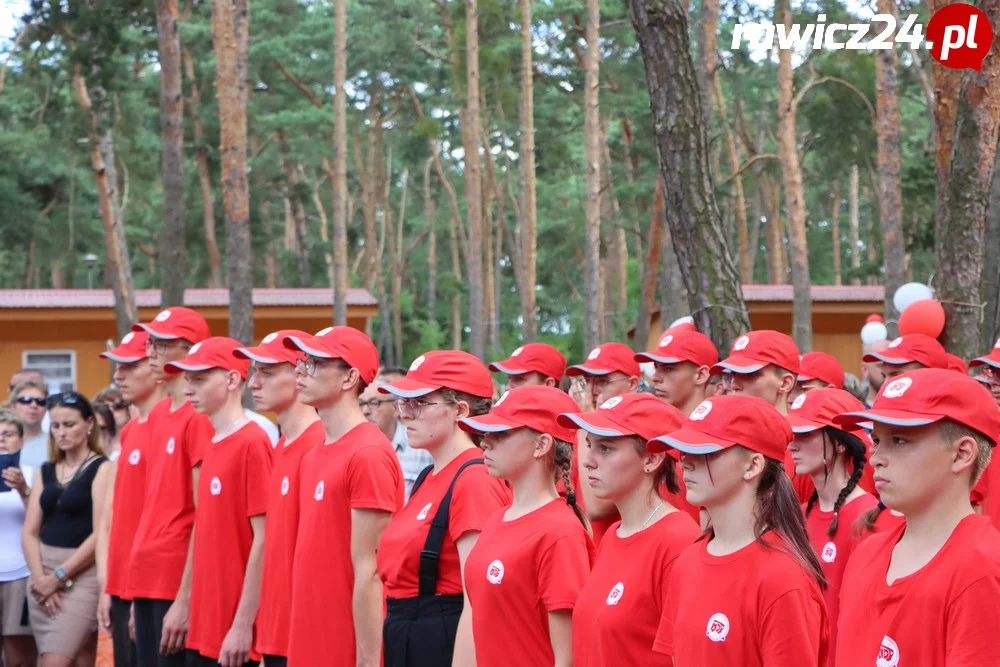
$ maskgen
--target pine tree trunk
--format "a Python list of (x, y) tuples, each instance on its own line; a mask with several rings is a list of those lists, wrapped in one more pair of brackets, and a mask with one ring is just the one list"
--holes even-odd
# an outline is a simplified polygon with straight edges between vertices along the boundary
[(331, 183), (333, 194), (333, 277), (334, 307), (333, 320), (335, 325), (342, 326), (347, 324), (348, 257), (347, 248), (347, 145), (345, 84), (346, 80), (346, 0), (334, 0), (335, 11), (334, 62), (334, 153), (333, 176)]
[(431, 170), (432, 157), (425, 162), (424, 177), (424, 216), (428, 231), (427, 282), (427, 305), (428, 321), (437, 322), (437, 249), (435, 223), (435, 207), (430, 185), (431, 179)]
[[(713, 81), (716, 77), (716, 70), (718, 57), (717, 48), (717, 36), (720, 11), (720, 0), (702, 0), (699, 24), (701, 34), (698, 43), (698, 66), (697, 70), (701, 107), (705, 120), (705, 126), (710, 131), (712, 127), (712, 101), (714, 86)], [(722, 174), (717, 169), (716, 174)]]
[[(984, 265), (982, 283), (982, 300), (986, 304), (980, 335), (980, 350), (991, 349), (1000, 335), (1000, 252), (986, 252), (984, 256)], [(1000, 149), (995, 160), (987, 221), (985, 247), (992, 249), (1000, 248), (1000, 169), (997, 168), (1000, 161)]]
[(183, 305), (185, 282), (185, 267), (186, 205), (184, 193), (183, 153), (184, 133), (183, 113), (184, 109), (181, 70), (181, 47), (178, 20), (178, 0), (157, 0), (157, 29), (160, 72), (160, 143), (163, 198), (163, 226), (159, 254), (162, 260), (161, 307)]
[(253, 262), (249, 224), (249, 190), (247, 178), (247, 104), (248, 100), (247, 67), (249, 32), (249, 0), (213, 0), (212, 15), (212, 30), (216, 64), (216, 87), (219, 106), (221, 180), (225, 213), (226, 249), (229, 281), (229, 336), (245, 344), (251, 343), (253, 336)]
[[(893, 304), (893, 294), (905, 281), (905, 244), (903, 226), (903, 207), (901, 185), (901, 158), (900, 135), (899, 92), (897, 72), (897, 55), (893, 49), (883, 49), (876, 52), (876, 81), (878, 197), (879, 218), (882, 230), (882, 237), (885, 297), (884, 310), (886, 321), (897, 320), (899, 315)], [(894, 0), (877, 0), (878, 13), (895, 16), (896, 9)]]
[[(934, 238), (935, 242), (935, 254), (940, 255), (943, 251), (942, 245), (945, 241), (943, 223), (947, 213), (945, 205), (950, 166), (953, 150), (957, 108), (959, 103), (958, 95), (963, 76), (962, 70), (956, 70), (945, 67), (930, 57), (934, 96), (934, 123), (936, 143), (936, 208)], [(931, 16), (944, 6), (950, 4), (950, 0), (927, 0), (927, 6)]]
[[(86, 82), (77, 65), (73, 72), (72, 81), (77, 101), (88, 125), (91, 165), (94, 174), (107, 253), (106, 264), (111, 273), (111, 284), (115, 298), (116, 328), (119, 339), (128, 333), (138, 318), (133, 285), (131, 265), (124, 230), (117, 180), (113, 136), (109, 129), (103, 129), (102, 113), (94, 109)], [(104, 90), (94, 89), (100, 98), (105, 98)]]
[(483, 242), (481, 171), (479, 146), (481, 133), (480, 126), (479, 51), (478, 40), (478, 11), (477, 0), (465, 0), (466, 20), (466, 103), (465, 125), (463, 129), (465, 152), (464, 161), (468, 250), (466, 254), (469, 303), (468, 322), (470, 329), (469, 351), (475, 356), (483, 360), (486, 356), (487, 332), (486, 314), (484, 310), (484, 285), (482, 248)]
[[(796, 141), (796, 110), (791, 50), (778, 49), (778, 136), (779, 154), (782, 167), (786, 210), (789, 227), (789, 247), (793, 288), (793, 336), (800, 351), (804, 353), (812, 350), (812, 311), (811, 288), (806, 231), (806, 214), (801, 169)], [(775, 11), (775, 24), (784, 23), (787, 29), (791, 28), (792, 19), (789, 0), (778, 0)]]
[(848, 196), (849, 210), (849, 219), (851, 250), (850, 263), (851, 268), (855, 275), (851, 280), (851, 285), (861, 285), (861, 280), (858, 274), (861, 264), (860, 226), (859, 217), (859, 174), (858, 165), (851, 165)]
[[(456, 290), (451, 299), (452, 349), (462, 349), (463, 327), (461, 300), (461, 294)], [(449, 227), (450, 244), (452, 267), (452, 273), (457, 284), (462, 284), (462, 273), (459, 252), (459, 243), (458, 239), (459, 229), (459, 221), (457, 217), (452, 217)]]
[[(941, 226), (944, 239), (937, 239), (937, 296), (946, 312), (946, 325), (942, 340), (949, 351), (967, 360), (980, 353), (980, 325), (987, 211), (995, 164), (1000, 123), (1000, 54), (993, 48), (983, 62), (981, 72), (969, 71), (963, 78), (959, 96), (953, 137), (954, 147), (943, 205), (939, 198), (939, 211), (945, 211)], [(1000, 0), (985, 0), (978, 7), (986, 13), (995, 34), (1000, 30)]]
[[(733, 187), (734, 208), (738, 237), (738, 251), (741, 280), (744, 284), (752, 282), (752, 271), (749, 259), (748, 225), (745, 196), (742, 175), (739, 171), (740, 163), (740, 157), (738, 147), (735, 140), (732, 129), (727, 120), (724, 104), (720, 78), (717, 74), (711, 77), (710, 82), (714, 90), (714, 96), (717, 102), (720, 122), (723, 126), (725, 142)], [(713, 0), (706, 0), (707, 5)]]
[(533, 97), (533, 55), (531, 31), (532, 23), (531, 0), (519, 0), (521, 15), (521, 96), (519, 113), (520, 123), (520, 167), (524, 184), (522, 205), (523, 227), (521, 231), (521, 258), (524, 283), (531, 288), (518, 289), (521, 304), (522, 338), (524, 343), (533, 342), (536, 338), (536, 293), (534, 286), (537, 281), (537, 223)]
[(601, 306), (602, 295), (600, 243), (601, 171), (599, 100), (599, 69), (600, 65), (599, 34), (600, 19), (599, 0), (587, 0), (586, 41), (587, 45), (584, 100), (585, 114), (586, 204), (585, 218), (584, 279), (585, 319), (584, 344), (588, 351), (600, 344), (603, 314)]
[(189, 80), (188, 111), (192, 122), (193, 138), (195, 146), (195, 159), (202, 201), (202, 215), (203, 229), (210, 270), (210, 287), (220, 288), (224, 285), (221, 264), (221, 259), (216, 236), (214, 210), (214, 200), (207, 154), (200, 115), (200, 88), (197, 80), (191, 50), (185, 46), (182, 51), (185, 74)]
[(728, 349), (736, 336), (749, 329), (749, 320), (743, 300), (739, 275), (734, 265), (715, 199), (708, 166), (709, 148), (707, 128), (699, 111), (698, 94), (688, 37), (686, 4), (676, 0), (628, 0), (631, 19), (636, 29), (646, 70), (661, 173), (664, 180), (668, 228), (688, 297), (690, 311), (700, 330), (710, 336), (720, 349)]
[(642, 277), (641, 284), (641, 292), (635, 328), (635, 336), (633, 340), (633, 349), (637, 352), (644, 351), (649, 335), (650, 319), (660, 265), (660, 255), (662, 248), (663, 229), (665, 225), (664, 198), (661, 178), (657, 178), (654, 192), (653, 211), (648, 230), (647, 246), (648, 250), (645, 262), (641, 268)]
[(831, 218), (833, 281), (836, 286), (842, 285), (841, 250), (840, 228), (839, 217), (840, 219), (841, 198), (840, 185), (838, 181), (834, 179), (832, 187), (832, 211)]
[[(319, 183), (313, 179), (309, 179), (312, 201), (320, 220), (320, 244), (323, 249), (327, 280), (327, 286), (332, 288), (334, 279), (333, 272), (333, 258), (330, 240), (329, 219), (323, 202), (319, 192)], [(321, 164), (323, 170), (328, 176), (332, 176), (332, 169), (327, 158), (323, 156)], [(300, 176), (305, 177), (303, 167), (299, 164)]]

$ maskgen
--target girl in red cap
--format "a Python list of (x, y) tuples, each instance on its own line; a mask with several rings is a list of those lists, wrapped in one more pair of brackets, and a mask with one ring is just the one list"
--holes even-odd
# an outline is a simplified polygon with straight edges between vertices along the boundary
[(676, 470), (676, 451), (650, 453), (645, 443), (666, 428), (679, 428), (685, 418), (680, 410), (649, 394), (630, 394), (607, 401), (593, 412), (559, 415), (560, 424), (582, 428), (587, 434), (587, 445), (581, 452), (582, 462), (596, 496), (614, 503), (623, 519), (606, 533), (591, 574), (573, 611), (573, 644), (574, 666), (583, 667), (619, 664), (670, 667), (670, 657), (653, 651), (654, 638), (665, 607), (670, 572), (676, 557), (696, 540), (701, 531), (693, 518), (670, 503), (662, 489), (676, 495), (680, 490)]
[(422, 471), (414, 483), (408, 503), (384, 531), (377, 554), (378, 568), (388, 600), (388, 613), (384, 623), (385, 667), (431, 667), (475, 664), (470, 605), (466, 604), (463, 578), (468, 556), (489, 516), (510, 503), (510, 494), (503, 482), (490, 476), (474, 438), (459, 428), (458, 419), (488, 414), (493, 390), (490, 372), (476, 357), (460, 350), (430, 351), (415, 360), (404, 378), (378, 387), (379, 391), (396, 396), (399, 414), (407, 429), (409, 447), (430, 452), (434, 464)]
[(781, 463), (793, 434), (785, 418), (763, 399), (748, 396), (734, 395), (709, 398), (693, 411), (680, 430), (649, 441), (650, 452), (671, 447), (685, 453), (682, 463), (688, 500), (707, 509), (711, 523), (703, 538), (683, 552), (674, 563), (665, 611), (653, 649), (672, 658), (677, 666), (756, 667), (779, 665), (826, 665), (829, 653), (829, 624), (820, 586), (826, 585), (821, 566), (809, 543), (797, 498)]
[[(798, 396), (792, 404), (787, 418), (795, 436), (788, 449), (792, 456), (796, 474), (811, 477), (816, 488), (805, 507), (807, 533), (814, 549), (819, 556), (828, 585), (824, 593), (831, 626), (831, 646), (836, 646), (836, 625), (839, 611), (840, 589), (845, 568), (860, 535), (852, 527), (862, 514), (878, 506), (878, 500), (858, 486), (866, 466), (867, 448), (864, 439), (868, 437), (861, 428), (847, 430), (835, 425), (833, 419), (844, 412), (864, 410), (863, 403), (844, 390), (832, 388), (815, 388)], [(830, 652), (829, 666), (834, 664), (834, 651)]]
[(966, 666), (995, 664), (1000, 651), (1000, 637), (991, 623), (1000, 601), (1000, 534), (986, 517), (975, 514), (968, 495), (990, 460), (1000, 428), (1000, 416), (989, 393), (972, 378), (944, 369), (919, 369), (888, 380), (868, 411), (852, 411), (837, 419), (846, 426), (868, 421), (874, 422), (872, 456), (876, 485), (885, 504), (904, 513), (907, 522), (892, 531), (873, 535), (857, 546), (845, 573), (842, 588), (837, 664), (846, 667), (875, 664), (881, 667), (916, 665)]
[[(593, 562), (594, 549), (586, 519), (576, 500), (570, 477), (572, 446), (575, 430), (558, 424), (558, 414), (577, 410), (576, 402), (554, 387), (519, 387), (504, 394), (489, 415), (461, 419), (462, 429), (487, 434), (482, 443), (487, 466), (494, 477), (510, 480), (514, 491), (512, 507), (495, 513), (487, 522), (466, 563), (465, 582), (471, 607), (477, 667), (495, 667), (511, 665), (572, 665), (572, 611)], [(560, 498), (556, 488), (556, 478), (566, 485), (567, 499)]]

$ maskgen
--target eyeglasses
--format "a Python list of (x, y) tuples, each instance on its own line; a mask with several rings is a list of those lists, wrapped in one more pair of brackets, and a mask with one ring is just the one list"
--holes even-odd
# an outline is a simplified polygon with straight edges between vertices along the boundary
[(373, 410), (386, 403), (395, 403), (397, 399), (391, 398), (374, 398), (376, 399), (364, 400), (359, 400), (359, 406), (362, 410), (371, 409)]
[(332, 365), (338, 365), (344, 369), (344, 364), (338, 359), (317, 359), (307, 355), (304, 360), (300, 359), (296, 361), (296, 370), (303, 370), (309, 377), (315, 377), (316, 369)]
[(33, 403), (39, 407), (45, 407), (47, 404), (47, 399), (43, 397), (38, 397), (20, 396), (15, 400), (19, 403), (23, 405), (29, 405)]
[(615, 383), (628, 380), (628, 377), (622, 377), (612, 378), (608, 376), (588, 376), (587, 381), (590, 386), (600, 391)]
[(153, 351), (158, 355), (164, 355), (170, 348), (182, 347), (186, 349), (190, 349), (190, 346), (184, 342), (173, 342), (166, 340), (152, 338), (148, 338), (144, 343), (144, 347), (147, 354), (151, 351)]
[(424, 407), (432, 405), (454, 405), (456, 401), (427, 401), (420, 399), (409, 398), (411, 399), (400, 399), (395, 402), (397, 410), (401, 413), (406, 412), (414, 418), (419, 417), (421, 412)]

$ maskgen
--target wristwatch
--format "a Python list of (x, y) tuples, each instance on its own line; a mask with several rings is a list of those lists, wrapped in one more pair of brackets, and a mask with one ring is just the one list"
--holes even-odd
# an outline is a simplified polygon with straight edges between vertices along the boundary
[(69, 589), (73, 586), (73, 581), (69, 577), (65, 570), (61, 567), (57, 567), (53, 572), (60, 582), (65, 589)]

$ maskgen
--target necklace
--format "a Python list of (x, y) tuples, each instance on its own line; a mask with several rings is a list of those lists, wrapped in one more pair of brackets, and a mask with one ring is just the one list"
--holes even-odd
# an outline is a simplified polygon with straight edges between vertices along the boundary
[(640, 526), (639, 531), (643, 531), (649, 523), (653, 517), (664, 503), (662, 500), (656, 507), (654, 507), (652, 511), (643, 524)]
[(232, 434), (237, 430), (237, 427), (241, 427), (243, 423), (249, 421), (244, 414), (242, 414), (223, 431), (217, 432), (214, 441), (218, 442)]

